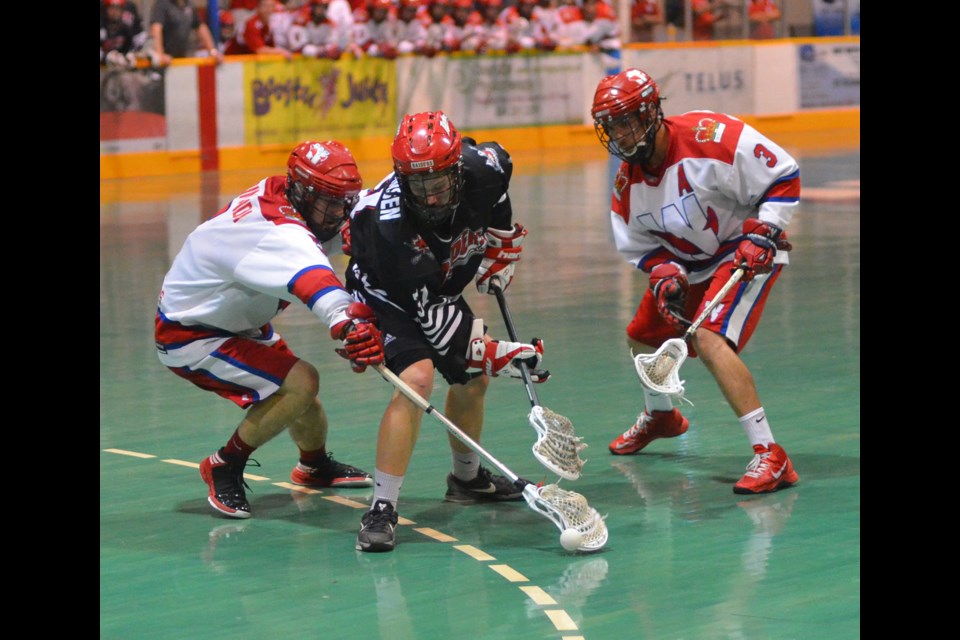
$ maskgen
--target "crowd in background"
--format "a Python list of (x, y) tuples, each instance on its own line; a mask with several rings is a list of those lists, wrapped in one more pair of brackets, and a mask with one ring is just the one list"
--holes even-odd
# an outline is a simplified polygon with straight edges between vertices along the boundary
[[(512, 54), (523, 50), (550, 50), (576, 47), (599, 51), (618, 50), (623, 42), (655, 42), (665, 27), (670, 34), (685, 23), (685, 0), (631, 0), (628, 32), (623, 35), (615, 6), (606, 0), (221, 0), (217, 20), (208, 20), (206, 5), (189, 0), (153, 0), (145, 17), (134, 0), (100, 0), (101, 65), (135, 66), (140, 58), (157, 67), (167, 66), (173, 58), (255, 54), (279, 54), (289, 59), (297, 54), (307, 57), (337, 59), (344, 55), (392, 58), (405, 54), (431, 56), (459, 51)], [(689, 0), (693, 40), (713, 40), (717, 28), (734, 10), (742, 12), (742, 7), (720, 0)], [(776, 0), (749, 0), (750, 37), (769, 38), (778, 36), (776, 26), (782, 16)]]

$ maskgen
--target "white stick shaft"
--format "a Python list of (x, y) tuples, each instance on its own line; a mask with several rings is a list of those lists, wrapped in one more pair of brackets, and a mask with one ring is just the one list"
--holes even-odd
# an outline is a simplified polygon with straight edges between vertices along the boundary
[(729, 279), (717, 294), (713, 298), (687, 330), (684, 335), (684, 340), (689, 340), (729, 291), (737, 284), (744, 274), (744, 268), (741, 266), (734, 271)]
[(409, 400), (426, 413), (432, 415), (441, 422), (450, 433), (475, 452), (483, 457), (492, 465), (513, 482), (517, 482), (519, 477), (469, 436), (450, 420), (440, 412), (427, 400), (398, 376), (383, 365), (378, 365), (374, 367), (385, 380), (389, 382)]

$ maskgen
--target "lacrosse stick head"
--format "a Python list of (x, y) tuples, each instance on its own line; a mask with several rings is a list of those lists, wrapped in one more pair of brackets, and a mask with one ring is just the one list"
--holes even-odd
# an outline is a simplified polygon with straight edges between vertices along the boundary
[(555, 484), (540, 486), (529, 484), (523, 490), (524, 497), (529, 506), (554, 522), (561, 532), (570, 529), (575, 529), (582, 535), (582, 542), (576, 551), (587, 552), (601, 551), (608, 539), (608, 531), (603, 517), (589, 505), (585, 497), (578, 493), (564, 490)]
[(554, 473), (567, 480), (579, 479), (584, 462), (578, 454), (588, 446), (576, 434), (571, 420), (544, 407), (538, 405), (533, 407), (529, 417), (530, 423), (539, 436), (532, 446), (532, 452), (539, 462)]
[(684, 396), (684, 387), (683, 382), (679, 377), (679, 371), (688, 354), (686, 342), (678, 338), (665, 341), (653, 354), (638, 354), (633, 358), (637, 372), (643, 386), (653, 391), (680, 398)]

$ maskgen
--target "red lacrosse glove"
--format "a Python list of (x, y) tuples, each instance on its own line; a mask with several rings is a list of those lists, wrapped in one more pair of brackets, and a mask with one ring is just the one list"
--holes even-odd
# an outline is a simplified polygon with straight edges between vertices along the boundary
[(744, 238), (740, 243), (735, 253), (733, 265), (735, 268), (741, 266), (745, 267), (742, 281), (750, 281), (755, 275), (767, 273), (772, 270), (774, 258), (778, 249), (789, 250), (793, 247), (782, 237), (783, 231), (775, 225), (755, 219), (747, 219), (743, 224), (743, 230)]
[(342, 245), (341, 246), (342, 253), (347, 256), (352, 256), (352, 241), (350, 227), (350, 220), (348, 217), (344, 222), (339, 231), (341, 238)]
[(477, 273), (476, 280), (476, 288), (481, 293), (492, 293), (489, 288), (491, 280), (498, 279), (501, 290), (505, 290), (513, 279), (516, 263), (521, 257), (523, 239), (529, 233), (521, 224), (515, 224), (510, 230), (487, 229), (485, 236), (487, 244), (483, 259)]
[(665, 262), (654, 267), (650, 274), (650, 287), (656, 300), (658, 311), (662, 318), (679, 334), (683, 334), (691, 323), (683, 316), (689, 287), (686, 273), (682, 266), (671, 262)]
[(342, 341), (342, 346), (335, 350), (339, 355), (349, 361), (354, 372), (361, 373), (365, 371), (367, 366), (383, 364), (384, 360), (382, 334), (375, 324), (377, 320), (375, 314), (371, 308), (365, 304), (358, 302), (354, 302), (349, 305), (346, 312), (349, 319), (336, 324), (331, 330), (331, 336)]

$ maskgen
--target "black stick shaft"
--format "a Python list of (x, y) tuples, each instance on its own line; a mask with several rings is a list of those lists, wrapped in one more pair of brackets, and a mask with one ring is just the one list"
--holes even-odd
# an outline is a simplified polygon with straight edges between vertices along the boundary
[[(514, 342), (519, 342), (511, 314), (507, 306), (505, 296), (503, 291), (497, 283), (490, 283), (490, 289), (494, 292), (504, 320), (510, 339)], [(540, 405), (528, 368), (525, 362), (520, 361), (518, 364), (525, 387), (532, 406), (535, 407)]]

